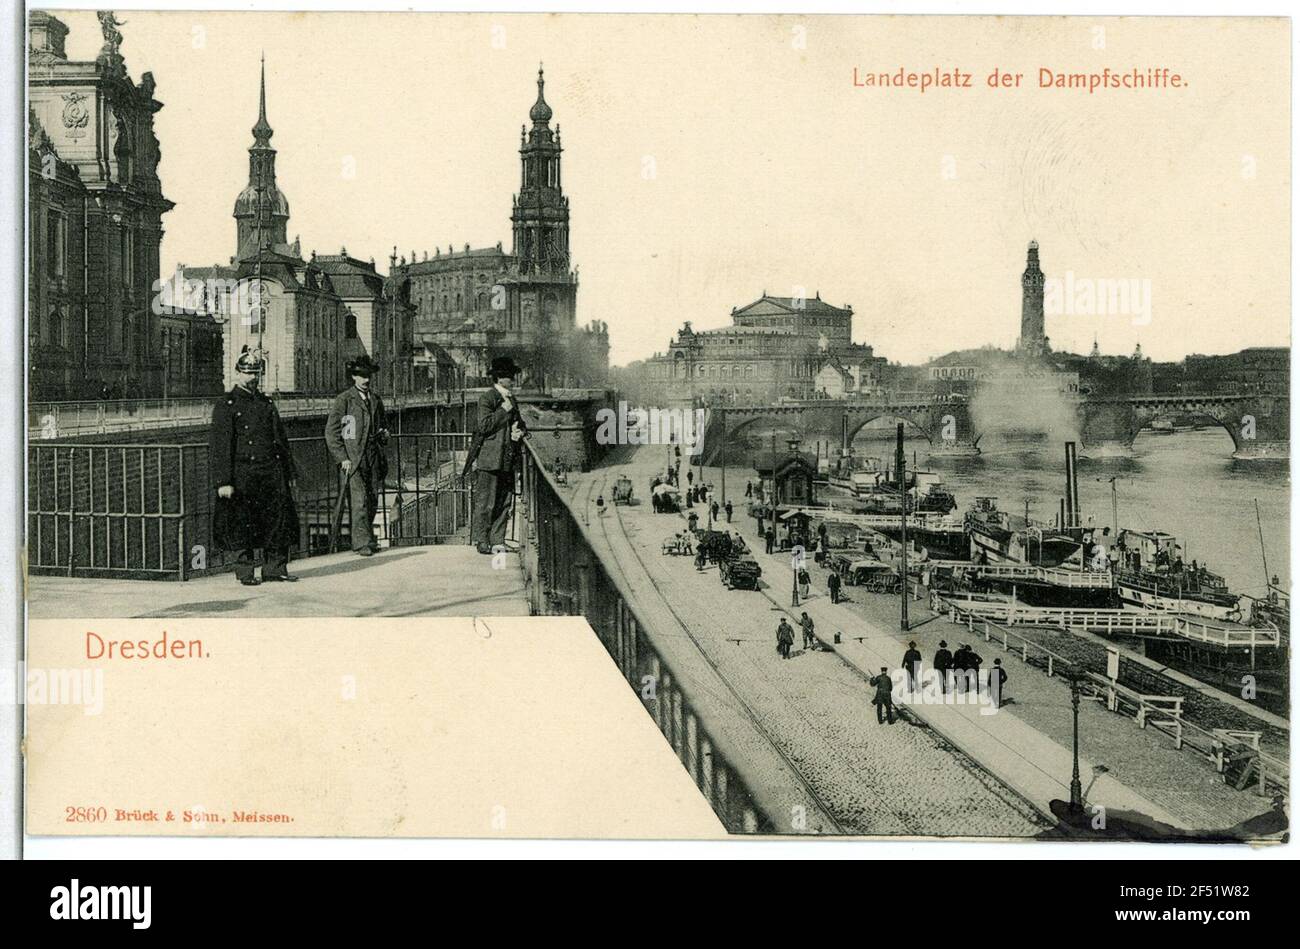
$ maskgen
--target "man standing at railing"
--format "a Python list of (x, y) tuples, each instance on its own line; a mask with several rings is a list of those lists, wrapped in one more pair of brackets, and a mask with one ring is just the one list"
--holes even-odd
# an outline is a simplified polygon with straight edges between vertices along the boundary
[(348, 361), (346, 372), (354, 383), (335, 398), (325, 425), (324, 435), (327, 448), (340, 468), (341, 495), (349, 498), (351, 517), (350, 528), (352, 550), (360, 556), (370, 557), (379, 549), (373, 530), (378, 493), (387, 474), (387, 459), (383, 449), (389, 438), (384, 404), (378, 392), (370, 389), (371, 378), (380, 368), (367, 354)]
[[(246, 346), (236, 362), (236, 386), (213, 407), (209, 444), (210, 483), (217, 490), (212, 528), (215, 542), (233, 554), (236, 578), (249, 587), (264, 582), (291, 582), (297, 579), (287, 573), (289, 549), (298, 538), (299, 525), (291, 491), (296, 475), (287, 434), (276, 408), (258, 386), (265, 359), (260, 351), (250, 352)], [(263, 551), (262, 580), (256, 579), (254, 553), (258, 547)]]
[(474, 472), (474, 505), (472, 529), (472, 540), (480, 554), (492, 554), (494, 549), (504, 549), (505, 535), (515, 483), (515, 473), (527, 429), (513, 394), (514, 383), (520, 371), (511, 358), (502, 356), (492, 359), (488, 375), (494, 385), (479, 397), (477, 408), (477, 427), (467, 455), (462, 480)]

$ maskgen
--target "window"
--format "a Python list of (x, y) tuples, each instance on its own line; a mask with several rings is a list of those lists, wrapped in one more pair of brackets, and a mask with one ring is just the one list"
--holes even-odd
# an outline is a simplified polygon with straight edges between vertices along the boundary
[(50, 277), (60, 279), (66, 274), (66, 215), (60, 211), (52, 210), (48, 212), (47, 227), (47, 272)]
[(124, 285), (128, 288), (132, 287), (135, 281), (135, 251), (134, 232), (125, 224), (120, 231), (121, 272)]

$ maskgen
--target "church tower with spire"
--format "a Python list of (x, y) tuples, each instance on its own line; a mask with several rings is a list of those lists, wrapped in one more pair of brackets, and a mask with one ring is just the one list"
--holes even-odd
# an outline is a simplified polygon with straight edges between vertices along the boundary
[(1043, 354), (1047, 348), (1044, 312), (1044, 295), (1045, 277), (1040, 267), (1037, 240), (1031, 240), (1028, 246), (1026, 268), (1022, 275), (1022, 311), (1020, 335), (1016, 348), (1024, 354), (1036, 356)]
[(569, 259), (569, 211), (567, 198), (563, 195), (561, 173), (561, 145), (558, 125), (553, 132), (549, 124), (553, 113), (544, 96), (544, 73), (539, 65), (537, 84), (537, 98), (529, 113), (532, 129), (521, 129), (521, 189), (514, 199), (512, 213), (513, 251), (521, 275), (558, 273), (567, 274)]
[(265, 60), (263, 56), (261, 71), (258, 120), (252, 129), (254, 141), (249, 150), (249, 181), (236, 200), (233, 214), (237, 223), (236, 262), (253, 257), (264, 248), (273, 250), (287, 245), (287, 224), (289, 217), (288, 201), (275, 183), (275, 149), (269, 144), (273, 133), (266, 116)]
[(510, 248), (450, 244), (395, 263), (393, 280), (415, 307), (415, 337), (426, 349), (416, 362), (431, 371), (448, 359), (470, 380), (482, 380), (493, 357), (508, 355), (527, 371), (527, 385), (539, 388), (604, 383), (608, 372), (608, 331), (599, 319), (580, 329), (576, 324), (577, 276), (570, 253), (570, 206), (563, 191), (560, 128), (550, 124), (554, 113), (545, 96), (545, 74), (539, 65), (536, 97), (527, 115), (531, 125), (521, 128), (519, 188), (512, 201)]

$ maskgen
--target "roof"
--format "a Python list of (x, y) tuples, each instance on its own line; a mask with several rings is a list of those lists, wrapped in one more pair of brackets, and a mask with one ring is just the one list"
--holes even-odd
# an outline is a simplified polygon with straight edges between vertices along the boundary
[(398, 268), (410, 274), (417, 274), (435, 272), (455, 262), (462, 262), (473, 259), (496, 258), (504, 260), (512, 259), (512, 255), (505, 252), (499, 243), (495, 247), (483, 248), (468, 248), (462, 251), (436, 252), (434, 256), (418, 261), (411, 261)]
[(362, 262), (345, 254), (339, 255), (317, 255), (312, 262), (330, 277), (336, 293), (341, 297), (350, 298), (372, 298), (383, 294), (384, 280), (377, 272), (373, 263)]
[(237, 276), (239, 268), (233, 265), (216, 265), (200, 267), (193, 267), (181, 264), (179, 268), (186, 279), (202, 280), (213, 279), (233, 279)]
[[(792, 464), (797, 462), (815, 472), (817, 468), (817, 456), (811, 453), (803, 452), (793, 454), (786, 450), (779, 453), (776, 464), (778, 474), (784, 469)], [(765, 472), (771, 474), (772, 466), (770, 459), (764, 459), (760, 456), (758, 465), (756, 470), (761, 474)]]
[(839, 308), (822, 301), (818, 295), (811, 299), (795, 297), (778, 297), (765, 294), (752, 303), (733, 311), (733, 315), (743, 315), (753, 309), (765, 304), (794, 315), (850, 315), (852, 311), (851, 307)]

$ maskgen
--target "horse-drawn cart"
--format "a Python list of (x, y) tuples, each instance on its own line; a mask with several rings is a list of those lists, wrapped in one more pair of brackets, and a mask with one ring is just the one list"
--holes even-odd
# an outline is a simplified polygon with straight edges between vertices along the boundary
[(840, 554), (832, 556), (830, 565), (841, 578), (846, 585), (865, 587), (869, 592), (886, 593), (897, 593), (900, 587), (900, 581), (897, 573), (892, 566), (879, 560), (864, 558), (855, 558)]

